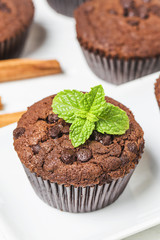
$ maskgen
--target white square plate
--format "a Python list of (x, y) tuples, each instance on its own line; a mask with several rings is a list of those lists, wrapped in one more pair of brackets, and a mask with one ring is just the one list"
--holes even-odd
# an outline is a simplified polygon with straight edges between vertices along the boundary
[(160, 139), (160, 116), (154, 94), (154, 82), (158, 75), (157, 73), (138, 80), (117, 87), (100, 80), (92, 74), (84, 60), (78, 45), (74, 29), (74, 20), (56, 14), (48, 7), (45, 1), (36, 0), (36, 18), (24, 53), (24, 57), (40, 58), (55, 58), (59, 60), (64, 70), (64, 74), (40, 78), (39, 79), (19, 81), (10, 83), (5, 83), (0, 85), (0, 95), (5, 103), (5, 110), (2, 112), (25, 110), (27, 106), (42, 98), (66, 88), (83, 90), (88, 91), (91, 86), (102, 84), (105, 90), (106, 94), (120, 101), (130, 108), (134, 113), (137, 120), (143, 128), (145, 133), (146, 147), (145, 152), (141, 161), (122, 196), (112, 205), (96, 212), (83, 214), (74, 214), (66, 213), (53, 209), (45, 204), (37, 197), (28, 181), (20, 162), (13, 148), (12, 132), (16, 124), (0, 129), (0, 222), (0, 239), (3, 240), (64, 240), (111, 240), (120, 239), (157, 224), (160, 223)]

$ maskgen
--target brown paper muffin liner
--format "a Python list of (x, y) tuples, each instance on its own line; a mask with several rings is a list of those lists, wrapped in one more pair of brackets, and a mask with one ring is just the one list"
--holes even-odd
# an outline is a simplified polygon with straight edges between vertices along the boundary
[(48, 180), (44, 180), (40, 177), (38, 177), (35, 173), (31, 173), (23, 164), (23, 166), (30, 182), (37, 195), (46, 203), (51, 206), (60, 210), (68, 212), (77, 213), (89, 212), (97, 210), (105, 207), (109, 205), (115, 201), (121, 194), (124, 190), (130, 178), (134, 171), (134, 169), (130, 171), (130, 173), (126, 175), (122, 178), (115, 180), (108, 184), (99, 185), (83, 187), (77, 187), (71, 186), (67, 187), (64, 185), (60, 185), (56, 183), (52, 183)]
[(90, 68), (98, 77), (108, 82), (118, 85), (125, 83), (130, 81), (150, 74), (156, 72), (160, 70), (160, 56), (154, 57), (155, 58), (150, 58), (138, 59), (138, 58), (126, 60), (124, 59), (113, 58), (107, 57), (102, 57), (100, 54), (91, 52), (83, 47), (81, 45), (83, 53)]
[(73, 13), (76, 8), (81, 4), (86, 1), (88, 0), (47, 0), (50, 6), (56, 11), (61, 14), (71, 17), (73, 17)]
[(24, 48), (24, 44), (28, 34), (29, 29), (27, 27), (27, 29), (21, 32), (14, 37), (12, 38), (10, 38), (2, 42), (0, 42), (0, 60), (5, 59), (15, 58), (19, 57), (22, 52), (23, 48)]

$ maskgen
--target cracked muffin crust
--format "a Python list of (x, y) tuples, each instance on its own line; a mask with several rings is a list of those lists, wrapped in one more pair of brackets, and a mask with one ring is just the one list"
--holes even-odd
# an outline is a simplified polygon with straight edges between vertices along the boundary
[(53, 99), (55, 95), (46, 98), (32, 105), (19, 121), (17, 127), (13, 132), (14, 138), (14, 147), (21, 161), (30, 171), (35, 173), (40, 176), (45, 180), (47, 180), (68, 186), (72, 185), (76, 187), (81, 186), (81, 187), (92, 186), (96, 184), (110, 183), (111, 181), (125, 176), (130, 170), (135, 168), (142, 154), (144, 146), (143, 131), (139, 125), (135, 120), (133, 115), (130, 110), (118, 102), (106, 96), (106, 101), (115, 105), (127, 112), (130, 122), (130, 127), (124, 135), (118, 136), (114, 136), (105, 134), (101, 134), (95, 131), (93, 133), (89, 140), (87, 140), (85, 144), (75, 148), (73, 147), (69, 138), (69, 129), (70, 125), (53, 113), (51, 107)]
[(0, 41), (3, 41), (11, 37), (15, 37), (16, 35), (20, 33), (20, 31), (24, 31), (29, 26), (32, 21), (34, 12), (34, 9), (33, 4), (31, 0), (1, 0), (0, 3), (0, 30), (1, 32), (0, 37)]
[(160, 44), (159, 40), (160, 36), (160, 31), (158, 26), (160, 25), (160, 0), (92, 0), (94, 1), (89, 1), (81, 5), (75, 12), (77, 35), (77, 37), (81, 45), (86, 49), (95, 53), (99, 52), (98, 53), (102, 56), (118, 57), (119, 58), (128, 59), (137, 57), (138, 58), (154, 57), (160, 54)]
[(150, 74), (160, 70), (160, 44), (159, 40), (160, 34), (159, 26), (160, 22), (160, 0), (92, 0), (81, 5), (75, 12), (77, 36), (79, 42), (85, 58), (90, 68), (96, 76), (108, 82), (118, 85)]
[(32, 22), (34, 14), (34, 7), (32, 1), (33, 0), (1, 0), (0, 3), (0, 33), (1, 31), (0, 38), (0, 59), (17, 58), (21, 53), (23, 49), (26, 38), (28, 34), (29, 28)]

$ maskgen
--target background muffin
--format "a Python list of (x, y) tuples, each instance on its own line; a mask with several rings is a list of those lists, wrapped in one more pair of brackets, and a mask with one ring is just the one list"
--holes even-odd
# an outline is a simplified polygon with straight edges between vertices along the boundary
[(157, 101), (159, 107), (160, 109), (160, 79), (159, 77), (156, 81), (155, 86), (155, 93)]
[(0, 38), (0, 59), (2, 59), (15, 58), (19, 56), (22, 51), (28, 32), (31, 23), (33, 18), (34, 10), (33, 4), (31, 0), (4, 0), (0, 1), (0, 33), (1, 31)]
[(93, 0), (83, 4), (76, 10), (75, 15), (76, 21), (77, 37), (82, 48), (85, 57), (92, 71), (99, 77), (109, 82), (116, 84), (120, 84), (143, 76), (159, 70), (160, 68), (160, 44), (159, 40), (160, 36), (160, 31), (159, 27), (160, 23), (160, 0), (154, 0), (150, 1), (140, 0)]
[[(18, 122), (18, 126), (14, 131), (14, 146), (23, 165), (29, 179), (36, 193), (47, 203), (52, 206), (65, 211), (74, 212), (88, 212), (100, 209), (114, 202), (120, 196), (127, 184), (142, 154), (144, 146), (143, 132), (141, 128), (134, 118), (133, 114), (124, 106), (111, 98), (105, 97), (104, 102), (109, 104), (109, 106), (119, 106), (118, 111), (122, 111), (125, 115), (129, 124), (125, 134), (119, 135), (112, 135), (104, 134), (94, 131), (90, 137), (84, 144), (74, 147), (69, 134), (73, 129), (71, 125), (53, 113), (51, 107), (53, 99), (55, 99), (55, 94), (38, 102), (31, 106)], [(121, 125), (123, 116), (120, 116), (116, 123)], [(90, 131), (86, 127), (85, 132)], [(65, 95), (66, 102), (68, 101)]]
[(82, 3), (88, 0), (47, 0), (50, 6), (56, 11), (61, 14), (71, 17), (73, 17), (73, 13), (76, 8)]

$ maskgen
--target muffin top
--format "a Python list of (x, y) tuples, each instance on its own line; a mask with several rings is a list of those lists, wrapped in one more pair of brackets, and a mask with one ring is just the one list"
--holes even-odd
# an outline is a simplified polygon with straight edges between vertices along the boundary
[(108, 97), (105, 97), (106, 101), (124, 110), (128, 114), (130, 125), (125, 134), (118, 136), (103, 134), (94, 131), (90, 138), (82, 145), (76, 148), (74, 148), (69, 137), (69, 132), (70, 124), (61, 119), (55, 114), (53, 112), (51, 107), (53, 98), (56, 96), (54, 95), (46, 98), (32, 105), (19, 121), (17, 127), (13, 132), (14, 138), (14, 146), (22, 163), (31, 171), (42, 177), (43, 179), (60, 184), (79, 186), (91, 186), (97, 184), (102, 184), (124, 176), (126, 174), (132, 169), (134, 169), (143, 151), (144, 146), (143, 131), (139, 125), (135, 120), (133, 115), (130, 110), (118, 102)]
[(160, 54), (160, 31), (159, 27), (160, 23), (160, 0), (93, 0), (85, 3), (80, 6), (75, 12), (77, 35), (79, 41), (82, 46), (87, 49), (91, 51), (97, 52), (103, 56), (110, 57), (117, 57), (126, 59), (138, 57), (139, 58), (150, 57), (154, 57)]
[(158, 78), (155, 84), (155, 92), (156, 98), (159, 106), (160, 108), (160, 78)]
[(9, 38), (14, 37), (22, 31), (23, 31), (28, 27), (32, 20), (34, 12), (34, 9), (33, 4), (31, 0), (1, 0), (0, 3), (0, 41), (3, 41)]

